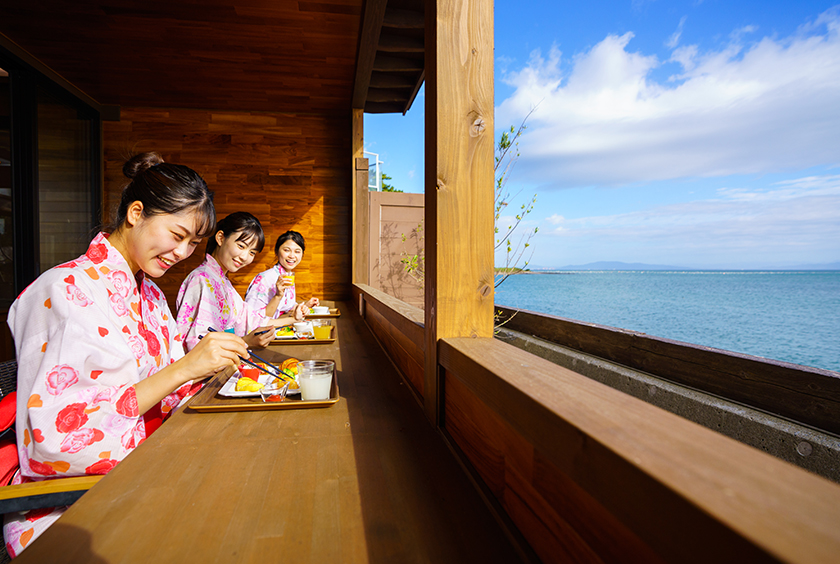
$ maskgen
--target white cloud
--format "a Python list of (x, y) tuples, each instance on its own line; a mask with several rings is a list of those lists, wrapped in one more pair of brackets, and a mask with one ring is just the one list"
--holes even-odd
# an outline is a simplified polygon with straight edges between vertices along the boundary
[[(721, 50), (702, 52), (695, 45), (677, 46), (679, 35), (675, 33), (671, 58), (664, 63), (656, 57), (628, 50), (634, 34), (610, 35), (589, 50), (567, 61), (555, 46), (546, 57), (536, 50), (524, 68), (505, 77), (516, 91), (497, 108), (496, 124), (516, 123), (536, 106), (520, 144), (522, 156), (517, 171), (518, 179), (539, 183), (546, 187), (611, 186), (666, 179), (799, 170), (812, 166), (839, 164), (840, 147), (840, 9), (832, 8), (788, 38), (764, 37), (746, 44), (757, 30), (749, 25), (733, 31), (730, 42)], [(661, 84), (652, 78), (653, 70), (670, 63), (677, 68), (670, 79)]]
[[(840, 174), (806, 177), (777, 183), (768, 188), (750, 190), (725, 188), (718, 190), (716, 198), (685, 203), (657, 206), (629, 213), (568, 219), (555, 215), (545, 219), (552, 226), (542, 232), (541, 240), (534, 242), (540, 252), (558, 247), (549, 240), (561, 237), (586, 250), (591, 259), (583, 262), (616, 259), (616, 253), (629, 249), (636, 253), (634, 260), (692, 266), (762, 263), (767, 264), (822, 262), (840, 259)], [(620, 254), (621, 260), (627, 260), (627, 254)]]
[(676, 48), (679, 42), (687, 17), (683, 16), (680, 20), (676, 31), (672, 35), (666, 43), (666, 46), (672, 49)]

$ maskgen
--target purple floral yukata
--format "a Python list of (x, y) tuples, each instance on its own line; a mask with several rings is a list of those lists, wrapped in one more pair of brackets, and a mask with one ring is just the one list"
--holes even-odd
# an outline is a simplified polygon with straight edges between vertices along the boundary
[[(251, 282), (246, 292), (245, 302), (253, 308), (264, 310), (269, 302), (277, 293), (276, 283), (281, 276), (294, 274), (285, 270), (278, 263), (275, 266), (257, 275)], [(296, 291), (294, 286), (284, 289), (284, 293), (273, 317), (278, 318), (282, 315), (292, 310), (296, 305)]]
[(190, 273), (181, 285), (176, 302), (178, 328), (183, 335), (186, 349), (190, 350), (196, 346), (200, 337), (208, 332), (208, 326), (220, 331), (232, 328), (237, 336), (241, 337), (261, 326), (267, 325), (267, 319), (264, 314), (264, 309), (253, 308), (245, 303), (226, 276), (218, 262), (210, 255), (206, 255), (205, 261)]

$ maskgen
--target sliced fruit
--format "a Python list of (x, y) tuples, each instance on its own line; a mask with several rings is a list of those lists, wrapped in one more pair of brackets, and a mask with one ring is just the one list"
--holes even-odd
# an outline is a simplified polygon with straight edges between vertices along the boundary
[(263, 388), (265, 385), (254, 381), (249, 378), (243, 378), (238, 379), (235, 388), (236, 391), (256, 392)]

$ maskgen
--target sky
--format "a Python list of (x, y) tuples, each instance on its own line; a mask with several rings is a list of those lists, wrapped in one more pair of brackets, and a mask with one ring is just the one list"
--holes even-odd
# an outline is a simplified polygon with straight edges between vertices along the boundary
[[(539, 228), (530, 243), (529, 267), (549, 268), (609, 261), (703, 268), (777, 268), (840, 263), (840, 4), (816, 1), (628, 0), (578, 2), (551, 0), (495, 0), (495, 134), (528, 120), (519, 144), (520, 157), (506, 179), (512, 212), (536, 195), (537, 205), (514, 232), (514, 237)], [(423, 192), (423, 90), (407, 115), (365, 115), (365, 149), (378, 155), (393, 185), (407, 192)], [(506, 213), (497, 221), (502, 232), (514, 219)], [(497, 253), (496, 266), (505, 265), (505, 257)]]

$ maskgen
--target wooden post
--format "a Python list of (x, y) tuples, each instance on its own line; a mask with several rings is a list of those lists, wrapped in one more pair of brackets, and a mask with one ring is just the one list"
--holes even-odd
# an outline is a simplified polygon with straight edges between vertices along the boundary
[(438, 340), (450, 337), (493, 337), (494, 277), (493, 232), (494, 166), (494, 131), (493, 126), (494, 94), (493, 73), (494, 39), (493, 0), (426, 0), (426, 65), (425, 186), (426, 281), (425, 288), (425, 358), (424, 407), (428, 418), (436, 425), (441, 425), (442, 401), (438, 363)]
[(364, 134), (364, 109), (352, 109), (352, 161), (353, 189), (352, 211), (354, 220), (353, 225), (352, 264), (352, 282), (358, 284), (369, 284), (369, 217), (368, 160), (363, 158)]

